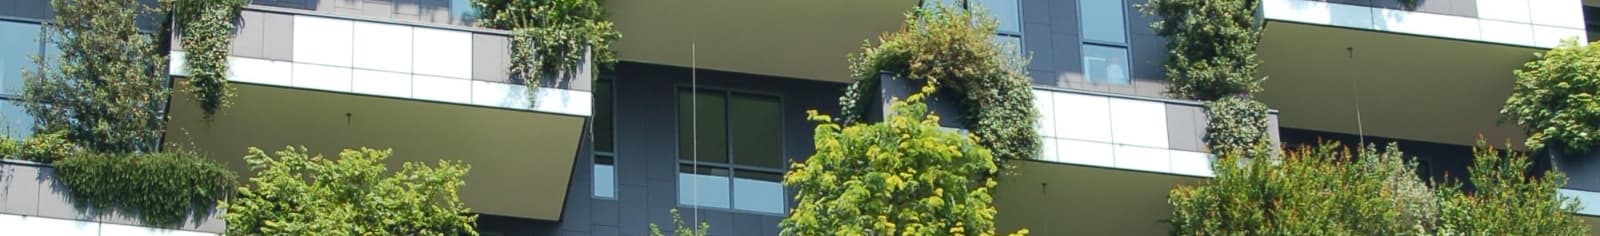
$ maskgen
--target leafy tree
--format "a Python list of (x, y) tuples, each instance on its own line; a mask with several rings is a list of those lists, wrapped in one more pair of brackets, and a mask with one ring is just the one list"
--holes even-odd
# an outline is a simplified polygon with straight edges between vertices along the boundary
[(1517, 78), (1512, 92), (1501, 109), (1502, 121), (1510, 120), (1523, 127), (1529, 134), (1525, 144), (1531, 149), (1539, 149), (1547, 145), (1559, 145), (1565, 151), (1583, 153), (1600, 143), (1600, 100), (1595, 96), (1600, 95), (1600, 63), (1600, 43), (1590, 43), (1586, 46), (1568, 38), (1551, 51), (1536, 54), (1536, 58), (1514, 72)]
[[(786, 175), (784, 183), (796, 190), (797, 204), (789, 216), (780, 223), (783, 235), (993, 235), (995, 228), (993, 220), (997, 210), (993, 207), (990, 192), (998, 183), (990, 177), (999, 170), (988, 149), (979, 145), (974, 137), (943, 129), (938, 124), (938, 117), (928, 113), (922, 99), (934, 89), (928, 85), (905, 101), (895, 101), (892, 106), (894, 114), (880, 124), (856, 124), (845, 128), (831, 122), (831, 117), (810, 110), (808, 118), (819, 123), (815, 130), (816, 153), (803, 163), (796, 163)], [(1028, 231), (1023, 230), (1017, 235), (1025, 235)]]
[(1426, 234), (1432, 231), (1435, 213), (1431, 191), (1419, 181), (1414, 172), (1414, 164), (1403, 161), (1402, 154), (1393, 143), (1381, 151), (1374, 146), (1369, 146), (1358, 152), (1340, 149), (1338, 143), (1327, 143), (1315, 148), (1305, 147), (1289, 152), (1282, 158), (1272, 158), (1275, 152), (1267, 139), (1262, 139), (1251, 151), (1224, 154), (1215, 166), (1216, 177), (1197, 186), (1181, 186), (1171, 191), (1169, 201), (1174, 207), (1171, 223), (1175, 234), (1182, 235), (1403, 235)]
[(937, 85), (939, 90), (959, 93), (965, 117), (960, 117), (967, 128), (976, 135), (980, 144), (989, 149), (1000, 159), (1036, 159), (1042, 142), (1035, 128), (1040, 113), (1034, 106), (1034, 98), (1028, 77), (1023, 68), (1027, 61), (1012, 54), (1016, 48), (1006, 48), (993, 41), (997, 22), (980, 11), (968, 11), (940, 5), (934, 7), (917, 9), (909, 14), (902, 30), (879, 37), (877, 46), (864, 41), (861, 53), (850, 56), (850, 67), (854, 81), (840, 99), (842, 120), (846, 125), (862, 121), (869, 103), (877, 102), (872, 99), (880, 85), (876, 84), (882, 72), (887, 71), (912, 80), (921, 80)]
[(1260, 38), (1261, 22), (1256, 13), (1260, 6), (1260, 0), (1151, 0), (1147, 3), (1138, 5), (1139, 10), (1145, 14), (1157, 17), (1150, 25), (1158, 35), (1168, 39), (1169, 58), (1165, 65), (1168, 80), (1166, 92), (1179, 98), (1206, 101), (1214, 100), (1228, 96), (1252, 94), (1261, 90), (1259, 83), (1266, 78), (1256, 75), (1259, 62), (1256, 58), (1256, 48)]
[[(699, 226), (691, 228), (691, 227), (685, 225), (680, 216), (678, 209), (675, 208), (670, 210), (675, 228), (672, 232), (672, 235), (679, 236), (706, 236), (710, 226), (705, 222), (701, 222)], [(649, 225), (651, 230), (650, 235), (653, 236), (665, 236), (666, 234), (662, 233), (661, 229), (655, 224), (653, 223)]]
[(153, 151), (157, 149), (163, 127), (164, 109), (169, 90), (165, 84), (168, 58), (158, 45), (157, 35), (141, 32), (135, 18), (145, 14), (159, 14), (159, 10), (132, 0), (51, 0), (56, 19), (45, 27), (54, 44), (61, 50), (58, 58), (35, 57), (38, 71), (24, 72), (25, 87), (23, 93), (27, 112), (37, 119), (34, 128), (38, 134), (65, 131), (66, 140), (91, 150), (109, 152)]
[(1557, 170), (1549, 170), (1538, 176), (1528, 176), (1531, 164), (1527, 155), (1513, 150), (1499, 151), (1479, 139), (1475, 152), (1473, 164), (1469, 168), (1469, 178), (1477, 189), (1469, 194), (1461, 190), (1459, 183), (1440, 188), (1440, 214), (1442, 231), (1479, 235), (1589, 235), (1589, 229), (1582, 219), (1573, 215), (1579, 205), (1574, 199), (1557, 195), (1557, 189), (1565, 185), (1566, 176)]
[(371, 149), (343, 150), (337, 160), (324, 159), (321, 155), (312, 156), (303, 148), (289, 147), (271, 156), (256, 148), (250, 148), (245, 159), (256, 174), (249, 179), (255, 189), (240, 187), (236, 198), (226, 204), (227, 234), (235, 235), (477, 235), (475, 228), (476, 217), (458, 200), (457, 189), (465, 184), (462, 179), (471, 168), (463, 163), (442, 161), (435, 168), (419, 163), (405, 163), (402, 169), (385, 176), (388, 171), (384, 163), (392, 151)]

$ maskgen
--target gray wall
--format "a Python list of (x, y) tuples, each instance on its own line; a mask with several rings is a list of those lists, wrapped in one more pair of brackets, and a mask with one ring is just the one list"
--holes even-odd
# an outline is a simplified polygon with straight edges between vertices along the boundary
[[(671, 229), (670, 209), (678, 207), (685, 217), (690, 217), (692, 207), (677, 205), (676, 87), (690, 84), (690, 70), (684, 68), (627, 62), (615, 66), (616, 141), (616, 199), (592, 198), (592, 156), (583, 152), (575, 165), (561, 222), (541, 222), (502, 218), (490, 216), (480, 220), (481, 232), (502, 232), (506, 235), (647, 235), (649, 224), (653, 223)], [(826, 113), (834, 113), (838, 110), (837, 99), (842, 93), (845, 84), (701, 70), (698, 74), (700, 88), (764, 93), (779, 96), (782, 101), (785, 160), (801, 161), (813, 152), (812, 133), (814, 124), (804, 119), (807, 110), (813, 109)], [(777, 225), (782, 215), (739, 213), (713, 209), (702, 209), (700, 217), (711, 224), (711, 235), (778, 235)], [(584, 150), (590, 149), (586, 143)]]
[[(127, 225), (142, 225), (134, 216), (117, 212), (102, 214), (92, 210), (88, 211), (80, 210), (74, 206), (66, 188), (56, 177), (54, 168), (34, 163), (9, 160), (0, 160), (0, 214), (5, 214)], [(190, 218), (181, 226), (181, 230), (211, 232), (219, 233), (224, 231), (224, 222), (216, 210), (212, 209), (206, 212), (210, 217), (200, 218)]]
[(1083, 82), (1082, 47), (1078, 6), (1080, 0), (1021, 0), (1024, 50), (1031, 53), (1032, 60), (1027, 69), (1037, 85), (1043, 83), (1053, 88), (1056, 80), (1071, 80), (1067, 88), (1148, 97), (1162, 97), (1164, 70), (1161, 66), (1166, 59), (1166, 40), (1155, 35), (1148, 26), (1154, 18), (1139, 13), (1133, 6), (1148, 0), (1125, 0), (1127, 4), (1124, 10), (1128, 32), (1129, 47), (1130, 77), (1134, 79), (1131, 85), (1116, 85), (1092, 84)]
[(450, 0), (253, 0), (252, 5), (268, 6), (290, 8), (348, 15), (440, 24), (461, 25), (471, 25), (471, 18), (452, 14), (466, 9), (452, 9)]

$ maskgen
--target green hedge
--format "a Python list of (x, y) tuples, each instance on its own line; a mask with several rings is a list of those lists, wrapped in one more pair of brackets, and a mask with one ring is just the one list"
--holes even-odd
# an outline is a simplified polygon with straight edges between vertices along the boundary
[(1252, 146), (1263, 140), (1270, 140), (1269, 125), (1269, 109), (1265, 104), (1244, 97), (1227, 97), (1214, 101), (1206, 102), (1205, 106), (1209, 117), (1206, 128), (1204, 139), (1210, 152), (1217, 155), (1234, 154), (1250, 151)]
[(213, 209), (218, 202), (226, 198), (237, 185), (237, 175), (213, 161), (194, 152), (172, 152), (167, 153), (133, 154), (106, 154), (90, 153), (73, 156), (55, 162), (57, 176), (69, 191), (72, 200), (77, 207), (101, 210), (115, 210), (125, 214), (137, 215), (143, 223), (159, 226), (180, 226), (191, 212), (201, 216)]

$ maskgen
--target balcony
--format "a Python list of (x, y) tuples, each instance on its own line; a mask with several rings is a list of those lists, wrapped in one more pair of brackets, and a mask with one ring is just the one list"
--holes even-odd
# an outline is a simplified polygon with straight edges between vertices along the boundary
[[(1203, 105), (1196, 102), (1148, 98), (1072, 90), (1035, 89), (1035, 105), (1042, 113), (1038, 131), (1044, 139), (1040, 161), (1197, 177), (1213, 177), (1211, 165), (1215, 158), (1205, 152), (1203, 139), (1207, 117)], [(1278, 140), (1276, 111), (1269, 118), (1269, 129), (1274, 141)]]
[(65, 187), (57, 180), (53, 168), (47, 165), (23, 161), (9, 160), (0, 160), (0, 229), (5, 229), (7, 234), (24, 235), (213, 235), (224, 232), (222, 215), (215, 211), (205, 218), (191, 218), (175, 229), (165, 229), (143, 226), (136, 217), (119, 213), (99, 215), (76, 208), (67, 194)]
[[(250, 173), (241, 159), (247, 146), (275, 150), (291, 145), (304, 147), (327, 156), (336, 156), (341, 149), (367, 147), (395, 149), (391, 169), (406, 161), (434, 163), (441, 159), (462, 160), (473, 167), (460, 194), (463, 201), (479, 213), (558, 222), (576, 155), (584, 152), (581, 145), (587, 120), (591, 117), (590, 66), (586, 59), (577, 70), (548, 76), (534, 93), (508, 74), (510, 46), (508, 32), (438, 23), (417, 22), (258, 5), (247, 6), (233, 43), (229, 77), (237, 92), (230, 107), (221, 111), (211, 120), (204, 120), (190, 94), (174, 93), (166, 141), (169, 145), (194, 145), (240, 173)], [(172, 74), (184, 76), (183, 49), (174, 45)]]
[(1579, 0), (1441, 0), (1421, 1), (1415, 9), (1407, 10), (1396, 0), (1264, 0), (1262, 10), (1267, 20), (1339, 27), (1493, 43), (1532, 47), (1548, 48), (1556, 45), (1564, 38), (1577, 37), (1581, 42), (1586, 37), (1581, 4)]

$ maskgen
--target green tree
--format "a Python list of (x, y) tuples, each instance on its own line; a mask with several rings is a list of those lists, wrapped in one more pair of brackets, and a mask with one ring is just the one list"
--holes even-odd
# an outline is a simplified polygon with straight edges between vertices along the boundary
[(782, 235), (993, 235), (995, 228), (993, 220), (997, 210), (993, 207), (990, 192), (998, 183), (990, 177), (999, 170), (988, 149), (978, 145), (975, 137), (943, 129), (938, 124), (938, 117), (928, 113), (922, 101), (924, 95), (933, 92), (930, 86), (904, 100), (892, 103), (894, 114), (878, 124), (858, 124), (845, 127), (832, 123), (830, 117), (810, 110), (808, 119), (819, 122), (815, 130), (816, 153), (803, 163), (795, 163), (785, 177), (784, 183), (795, 190), (797, 203), (790, 215), (781, 222)]
[[(672, 235), (679, 236), (705, 236), (710, 228), (709, 223), (705, 222), (701, 222), (698, 227), (689, 227), (683, 222), (679, 213), (678, 209), (675, 208), (670, 210), (675, 228), (672, 232)], [(650, 236), (663, 236), (667, 235), (662, 232), (658, 225), (651, 223), (650, 226)]]
[(1531, 149), (1540, 149), (1547, 145), (1557, 145), (1567, 151), (1583, 153), (1600, 143), (1600, 97), (1600, 65), (1600, 43), (1581, 44), (1569, 38), (1550, 51), (1536, 54), (1536, 58), (1526, 63), (1514, 73), (1517, 78), (1512, 92), (1501, 109), (1502, 121), (1513, 121), (1529, 134), (1525, 145)]
[(419, 163), (405, 163), (401, 169), (389, 175), (384, 163), (392, 151), (371, 149), (343, 150), (337, 160), (324, 159), (321, 155), (309, 155), (305, 148), (290, 147), (271, 156), (256, 148), (250, 148), (245, 159), (256, 174), (249, 179), (254, 188), (240, 187), (236, 198), (226, 203), (227, 234), (235, 235), (477, 235), (475, 228), (476, 217), (458, 199), (457, 190), (465, 184), (462, 180), (471, 167), (458, 162), (441, 161), (436, 168)]
[(1181, 186), (1171, 191), (1168, 201), (1175, 207), (1171, 220), (1173, 233), (1180, 235), (1406, 235), (1427, 234), (1432, 231), (1437, 210), (1432, 203), (1432, 192), (1414, 175), (1414, 165), (1403, 160), (1403, 155), (1393, 143), (1381, 151), (1371, 145), (1356, 153), (1340, 148), (1337, 143), (1327, 143), (1315, 148), (1305, 147), (1288, 152), (1280, 159), (1266, 138), (1262, 139), (1250, 152), (1225, 154), (1217, 161), (1215, 178), (1194, 186)]
[(1147, 3), (1138, 5), (1140, 12), (1157, 17), (1150, 26), (1160, 36), (1168, 40), (1169, 57), (1165, 64), (1167, 79), (1167, 93), (1179, 98), (1194, 100), (1209, 101), (1228, 96), (1252, 94), (1261, 90), (1260, 84), (1265, 78), (1256, 75), (1259, 62), (1256, 58), (1256, 47), (1260, 39), (1261, 21), (1256, 13), (1260, 6), (1260, 0), (1151, 0)]
[(66, 140), (91, 150), (109, 152), (155, 151), (158, 147), (160, 136), (164, 128), (164, 108), (169, 91), (165, 83), (168, 58), (158, 45), (157, 35), (141, 31), (135, 19), (146, 14), (160, 15), (160, 10), (133, 0), (51, 0), (56, 18), (46, 27), (52, 43), (60, 49), (60, 56), (54, 58), (34, 57), (39, 70), (23, 73), (25, 87), (23, 93), (27, 112), (36, 119), (35, 129), (38, 134), (65, 131)]
[(1459, 183), (1439, 188), (1441, 231), (1478, 235), (1589, 235), (1589, 229), (1582, 219), (1573, 215), (1578, 206), (1577, 202), (1569, 197), (1562, 197), (1557, 194), (1557, 189), (1565, 185), (1566, 176), (1557, 170), (1549, 170), (1537, 176), (1529, 176), (1531, 162), (1526, 154), (1512, 150), (1499, 151), (1479, 139), (1472, 164), (1469, 168), (1469, 177), (1476, 189), (1472, 194), (1461, 190)]

